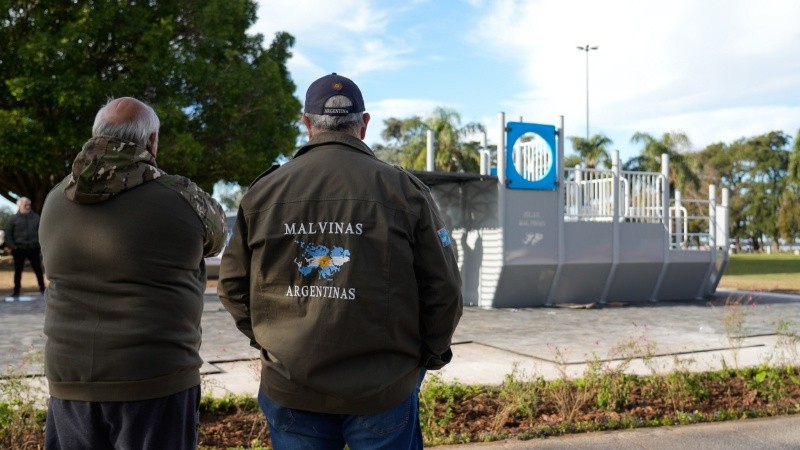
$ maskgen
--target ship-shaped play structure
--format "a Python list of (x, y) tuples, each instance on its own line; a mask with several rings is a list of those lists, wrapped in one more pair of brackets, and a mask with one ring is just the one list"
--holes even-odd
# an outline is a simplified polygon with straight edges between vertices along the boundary
[(429, 141), (429, 171), (415, 172), (430, 188), (447, 221), (457, 253), (463, 281), (464, 304), (489, 308), (511, 308), (617, 302), (632, 303), (705, 298), (714, 293), (728, 260), (728, 191), (722, 189), (719, 203), (715, 186), (710, 186), (707, 199), (682, 199), (680, 192), (670, 193), (668, 156), (663, 155), (661, 172), (622, 171), (617, 151), (612, 154), (612, 169), (564, 168), (563, 117), (559, 126), (507, 121), (501, 112), (497, 168), (490, 171), (482, 154), (482, 174), (432, 172), (432, 145)]

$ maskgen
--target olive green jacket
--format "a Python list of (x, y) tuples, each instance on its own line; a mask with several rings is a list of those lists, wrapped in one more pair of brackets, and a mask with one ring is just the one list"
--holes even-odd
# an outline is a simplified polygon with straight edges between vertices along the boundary
[(365, 414), (383, 411), (400, 403), (413, 391), (421, 368), (438, 369), (451, 360), (450, 342), (462, 312), (461, 281), (450, 236), (427, 187), (409, 173), (380, 161), (362, 141), (344, 133), (326, 132), (315, 135), (291, 161), (256, 180), (242, 200), (230, 242), (222, 258), (218, 291), (221, 300), (239, 328), (263, 354), (261, 388), (273, 401), (290, 408), (337, 414)]
[(134, 401), (168, 396), (199, 384), (201, 331), (200, 327), (206, 278), (204, 256), (219, 253), (227, 233), (223, 210), (213, 199), (185, 177), (169, 175), (157, 168), (151, 155), (144, 148), (105, 137), (92, 138), (75, 159), (72, 172), (48, 194), (43, 208), (39, 233), (45, 265), (50, 281), (45, 294), (45, 371), (51, 395), (60, 399), (88, 401)]

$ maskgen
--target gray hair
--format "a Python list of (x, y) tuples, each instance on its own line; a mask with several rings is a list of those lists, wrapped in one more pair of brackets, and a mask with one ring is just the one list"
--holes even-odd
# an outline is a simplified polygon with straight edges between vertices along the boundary
[(29, 198), (22, 196), (24, 197), (19, 197), (16, 202), (17, 206), (20, 207), (24, 204), (31, 204), (31, 200)]
[(160, 122), (158, 117), (153, 109), (149, 105), (142, 103), (143, 107), (138, 109), (134, 120), (120, 123), (108, 120), (106, 112), (107, 106), (115, 99), (110, 99), (97, 113), (92, 129), (92, 136), (110, 136), (125, 141), (132, 142), (141, 147), (147, 148), (149, 144), (149, 139), (152, 134), (159, 132)]
[[(308, 117), (313, 131), (336, 131), (345, 132), (360, 137), (360, 129), (364, 126), (363, 111), (342, 116), (321, 115), (305, 113), (304, 116)], [(346, 107), (352, 106), (352, 101), (347, 97), (343, 95), (336, 95), (327, 100), (324, 106), (325, 108)]]

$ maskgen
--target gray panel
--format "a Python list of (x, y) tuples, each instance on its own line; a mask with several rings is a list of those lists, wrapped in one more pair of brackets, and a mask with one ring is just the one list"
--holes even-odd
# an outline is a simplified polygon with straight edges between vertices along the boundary
[(686, 300), (696, 298), (702, 286), (703, 286), (710, 262), (705, 263), (669, 262), (667, 268), (665, 275), (658, 292), (655, 296), (655, 300)]
[(600, 301), (611, 268), (610, 257), (607, 257), (607, 264), (566, 264), (562, 266), (559, 279), (555, 289), (553, 302), (557, 304), (562, 303), (590, 303)]
[(546, 305), (548, 295), (556, 269), (556, 264), (551, 265), (519, 266), (504, 266), (498, 284), (492, 307), (501, 308), (523, 308)]
[(506, 190), (504, 194), (505, 198), (504, 245), (504, 260), (506, 265), (542, 265), (558, 264), (558, 227), (559, 221), (557, 204), (558, 194), (554, 191)]
[(603, 263), (610, 264), (612, 259), (612, 225), (607, 223), (577, 222), (577, 223), (564, 223), (565, 243), (565, 255), (564, 260), (567, 264), (572, 263)]
[(705, 289), (706, 290), (705, 295), (711, 295), (716, 291), (722, 275), (723, 274), (728, 262), (728, 255), (727, 251), (717, 251), (715, 263), (711, 273), (709, 275), (708, 283)]
[(663, 266), (663, 261), (647, 263), (640, 262), (634, 263), (622, 263), (618, 265), (612, 280), (606, 302), (620, 301), (627, 302), (647, 302), (651, 301), (651, 296)]
[(698, 250), (670, 250), (669, 255), (669, 259), (670, 263), (701, 263), (705, 264), (707, 270), (712, 260), (710, 251)]
[[(663, 224), (620, 223), (619, 236), (619, 263), (636, 262), (653, 262), (664, 263), (665, 247), (666, 232)], [(656, 285), (652, 284), (651, 290)]]

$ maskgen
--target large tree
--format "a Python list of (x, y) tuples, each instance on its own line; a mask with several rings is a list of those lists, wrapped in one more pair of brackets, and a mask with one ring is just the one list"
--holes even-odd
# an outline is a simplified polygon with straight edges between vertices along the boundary
[(300, 103), (293, 95), (295, 87), (285, 67), (294, 38), (284, 32), (276, 35), (268, 48), (264, 48), (262, 36), (245, 33), (256, 19), (256, 4), (251, 0), (171, 0), (167, 1), (75, 0), (44, 2), (33, 0), (6, 0), (0, 12), (0, 127), (0, 195), (12, 201), (19, 195), (29, 196), (39, 209), (48, 190), (68, 172), (73, 158), (90, 135), (91, 126), (97, 110), (111, 97), (134, 96), (152, 105), (161, 119), (159, 166), (170, 172), (187, 175), (208, 191), (218, 179), (248, 184), (259, 172), (265, 169), (278, 154), (291, 152), (295, 144)]
[(757, 246), (762, 236), (769, 239), (773, 250), (778, 251), (780, 233), (778, 229), (780, 204), (786, 186), (791, 152), (788, 148), (790, 137), (780, 131), (774, 131), (750, 138), (739, 143), (744, 149), (740, 152), (747, 175), (743, 184), (742, 196), (745, 204), (744, 211), (748, 218), (748, 230)]
[(800, 132), (799, 130), (794, 140), (793, 148), (789, 156), (787, 185), (781, 196), (781, 202), (778, 220), (778, 226), (781, 236), (788, 241), (792, 242), (798, 237), (800, 237)]

